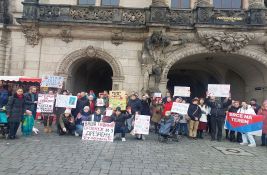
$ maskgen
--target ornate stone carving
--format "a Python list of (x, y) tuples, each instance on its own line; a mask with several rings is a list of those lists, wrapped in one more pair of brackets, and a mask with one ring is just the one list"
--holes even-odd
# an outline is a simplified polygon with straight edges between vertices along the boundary
[(73, 38), (71, 34), (71, 30), (69, 29), (65, 29), (61, 31), (60, 36), (62, 40), (63, 41), (67, 43), (68, 43), (73, 41)]
[(210, 0), (197, 0), (195, 3), (195, 7), (212, 7), (211, 2), (210, 4)]
[(166, 4), (166, 0), (152, 0), (152, 6), (168, 6)]
[(33, 46), (34, 48), (34, 46), (39, 44), (40, 37), (41, 37), (39, 32), (39, 28), (35, 26), (23, 26), (23, 28), (22, 33), (23, 31), (25, 38), (26, 36), (27, 42), (28, 44)]
[(200, 7), (197, 9), (197, 13), (198, 17), (197, 19), (199, 23), (210, 23), (211, 19), (211, 18), (213, 15), (213, 11), (212, 7)]
[(249, 8), (252, 9), (264, 9), (265, 8), (264, 3), (262, 0), (249, 0)]
[(247, 45), (248, 45), (249, 41), (255, 38), (255, 34), (254, 33), (244, 32), (221, 32), (207, 31), (205, 32), (198, 32), (199, 39), (200, 43), (208, 49), (213, 52), (234, 52), (238, 50), (239, 50)]
[(145, 11), (141, 10), (136, 10), (126, 9), (128, 10), (124, 10), (122, 14), (122, 23), (137, 24), (145, 24)]
[(122, 44), (124, 39), (123, 34), (121, 30), (113, 30), (112, 33), (111, 40), (112, 44), (115, 44), (117, 46), (121, 44)]
[(87, 56), (91, 58), (96, 57), (97, 53), (96, 49), (92, 46), (88, 46), (85, 50)]
[(177, 25), (189, 25), (187, 24), (191, 25), (193, 22), (193, 12), (190, 10), (179, 11), (175, 10), (169, 10), (171, 11), (167, 14), (167, 18), (170, 23), (170, 24)]

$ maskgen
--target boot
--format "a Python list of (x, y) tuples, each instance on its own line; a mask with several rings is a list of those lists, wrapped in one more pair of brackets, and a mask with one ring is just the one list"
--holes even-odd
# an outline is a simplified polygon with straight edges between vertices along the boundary
[(200, 138), (200, 131), (197, 131), (197, 138)]
[(52, 133), (52, 128), (50, 127), (48, 127), (48, 133)]
[(44, 133), (48, 133), (48, 131), (49, 131), (47, 126), (45, 126), (44, 129)]
[(200, 131), (199, 133), (199, 137), (200, 139), (204, 139), (203, 135), (203, 131)]

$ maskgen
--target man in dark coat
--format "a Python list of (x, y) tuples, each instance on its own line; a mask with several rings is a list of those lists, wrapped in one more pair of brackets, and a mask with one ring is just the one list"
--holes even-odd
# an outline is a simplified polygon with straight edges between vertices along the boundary
[(34, 118), (35, 120), (36, 115), (36, 111), (37, 107), (38, 97), (37, 90), (35, 86), (31, 86), (33, 87), (30, 87), (29, 92), (24, 94), (25, 98), (26, 105), (25, 108), (30, 111), (31, 111)]
[[(237, 112), (240, 108), (240, 102), (238, 101), (234, 101), (233, 105), (232, 105), (228, 111), (228, 112), (237, 113)], [(231, 142), (234, 142), (235, 140), (235, 131), (230, 131), (230, 138), (229, 138)], [(237, 132), (237, 136), (236, 141), (240, 143), (242, 142), (242, 134), (239, 132)], [(226, 133), (226, 137), (228, 134), (229, 133)]]
[(223, 102), (221, 98), (212, 97), (208, 97), (206, 100), (206, 104), (211, 108), (210, 116), (211, 114), (210, 120), (211, 118), (211, 141), (215, 141), (216, 130), (217, 132), (217, 141), (219, 141), (220, 142), (222, 138), (222, 132), (224, 121), (225, 123), (226, 108), (231, 105), (232, 101), (231, 102), (231, 98), (225, 98)]
[(76, 117), (81, 110), (84, 110), (82, 109), (86, 106), (89, 106), (89, 100), (86, 95), (85, 92), (81, 92), (81, 97), (82, 98), (78, 99), (77, 104), (75, 109), (73, 109), (72, 113), (74, 117), (75, 119)]
[(22, 89), (18, 89), (16, 93), (12, 96), (10, 97), (7, 105), (6, 108), (8, 119), (9, 133), (8, 135), (10, 139), (15, 139), (16, 134), (25, 111), (25, 98), (23, 94), (23, 90)]
[(150, 116), (151, 115), (149, 102), (148, 101), (147, 97), (145, 95), (142, 97), (141, 104), (141, 109), (140, 114), (142, 115), (146, 115)]
[(127, 106), (131, 108), (131, 109), (132, 114), (136, 114), (134, 113), (139, 112), (140, 114), (141, 108), (141, 101), (139, 98), (138, 99), (136, 94), (132, 94), (130, 99), (127, 105)]
[(253, 98), (250, 100), (250, 104), (254, 110), (256, 114), (257, 114), (259, 110), (261, 107), (258, 103), (257, 105), (257, 100), (254, 98)]

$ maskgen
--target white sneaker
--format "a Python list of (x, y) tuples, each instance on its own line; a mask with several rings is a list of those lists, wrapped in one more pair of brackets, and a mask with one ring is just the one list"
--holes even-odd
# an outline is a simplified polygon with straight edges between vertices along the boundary
[(252, 147), (256, 147), (256, 144), (250, 144), (247, 146)]
[(240, 145), (247, 145), (249, 143), (245, 143), (244, 142), (240, 143)]
[(127, 140), (124, 138), (122, 138), (122, 142), (125, 142)]
[(79, 134), (76, 132), (74, 133), (76, 137), (79, 137)]

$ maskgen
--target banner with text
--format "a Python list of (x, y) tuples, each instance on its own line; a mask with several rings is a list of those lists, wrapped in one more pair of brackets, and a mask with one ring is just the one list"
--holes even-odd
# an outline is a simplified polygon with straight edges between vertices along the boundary
[(113, 123), (95, 122), (88, 121), (84, 122), (84, 125), (82, 139), (83, 140), (98, 141), (109, 142), (113, 142), (114, 136), (114, 129), (115, 125), (114, 121)]
[(229, 97), (230, 95), (230, 85), (226, 84), (209, 84), (208, 87), (208, 94), (207, 94), (208, 96), (221, 97)]
[(228, 112), (225, 123), (225, 128), (230, 130), (233, 131), (244, 133), (249, 133), (253, 135), (260, 136), (262, 135), (263, 120), (264, 118), (263, 116), (257, 115), (245, 114)]
[(60, 88), (60, 90), (63, 86), (64, 78), (59, 76), (43, 76), (42, 78), (41, 87), (47, 87), (56, 88)]
[(56, 107), (72, 108), (76, 108), (77, 102), (77, 96), (63, 95), (57, 95), (56, 100)]
[(121, 107), (121, 110), (126, 110), (126, 92), (124, 91), (110, 91), (109, 100), (109, 107), (115, 109), (118, 107)]
[(141, 134), (148, 135), (149, 133), (150, 120), (150, 116), (142, 115), (137, 115), (135, 116), (134, 127), (134, 133), (137, 134)]
[(179, 97), (190, 97), (191, 94), (190, 87), (176, 86), (174, 88), (174, 96)]
[(44, 94), (38, 94), (37, 112), (48, 113), (53, 113), (54, 104), (55, 100), (55, 96), (54, 95)]
[(188, 110), (190, 104), (185, 103), (181, 103), (173, 102), (173, 103), (172, 107), (171, 112), (180, 114), (184, 115), (187, 114)]

